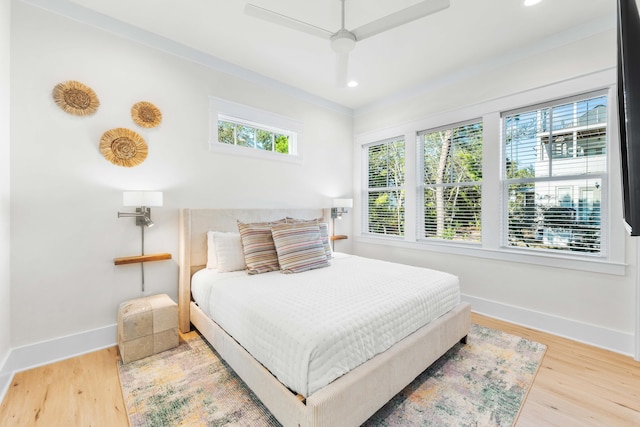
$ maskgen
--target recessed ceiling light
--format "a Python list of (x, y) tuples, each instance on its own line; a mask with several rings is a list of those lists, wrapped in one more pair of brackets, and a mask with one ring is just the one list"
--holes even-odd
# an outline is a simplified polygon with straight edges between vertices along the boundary
[(352, 80), (347, 83), (347, 86), (350, 88), (354, 88), (358, 86), (358, 82)]
[(532, 6), (537, 4), (541, 2), (543, 0), (524, 0), (524, 5), (527, 6)]

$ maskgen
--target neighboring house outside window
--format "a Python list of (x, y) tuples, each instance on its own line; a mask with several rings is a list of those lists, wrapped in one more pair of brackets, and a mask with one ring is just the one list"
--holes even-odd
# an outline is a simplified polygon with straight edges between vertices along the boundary
[(403, 236), (405, 219), (405, 142), (403, 138), (395, 138), (384, 141), (373, 143), (364, 147), (365, 169), (366, 176), (365, 181), (367, 185), (365, 197), (366, 219), (364, 233), (391, 236)]
[(418, 152), (422, 154), (421, 183), (419, 194), (422, 198), (420, 205), (422, 209), (419, 218), (423, 227), (419, 232), (419, 238), (432, 238), (456, 241), (481, 242), (481, 199), (483, 126), (481, 120), (439, 129), (418, 132)]
[(603, 94), (594, 94), (527, 108), (512, 112), (503, 113), (504, 186), (508, 199), (506, 206), (506, 246), (538, 250), (599, 254), (602, 250), (601, 204), (607, 188), (603, 183), (607, 178), (607, 97)]

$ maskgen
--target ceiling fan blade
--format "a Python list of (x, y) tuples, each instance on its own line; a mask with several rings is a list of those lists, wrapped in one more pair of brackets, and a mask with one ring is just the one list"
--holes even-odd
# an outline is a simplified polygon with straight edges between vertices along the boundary
[(245, 5), (245, 14), (258, 18), (299, 31), (325, 39), (330, 39), (333, 34), (332, 32), (305, 22), (297, 20), (288, 16), (248, 3)]
[(351, 32), (356, 36), (356, 40), (361, 40), (421, 18), (445, 9), (450, 6), (450, 0), (426, 0), (419, 3), (396, 12), (361, 26)]
[(349, 53), (338, 53), (336, 57), (337, 58), (336, 65), (336, 83), (338, 87), (343, 88), (347, 87), (348, 73), (348, 61)]

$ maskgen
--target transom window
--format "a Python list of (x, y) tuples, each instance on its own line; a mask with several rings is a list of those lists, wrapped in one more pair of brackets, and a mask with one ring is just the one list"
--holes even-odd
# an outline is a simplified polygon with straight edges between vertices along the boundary
[(210, 96), (210, 130), (211, 134), (209, 146), (211, 150), (231, 154), (277, 160), (301, 162), (302, 145), (303, 123), (290, 118), (271, 112)]
[(602, 252), (601, 236), (602, 232), (601, 204), (606, 187), (602, 182), (606, 180), (607, 166), (607, 97), (603, 94), (589, 94), (503, 114), (504, 183), (508, 198), (506, 205), (506, 246), (536, 250), (596, 253)]
[(290, 154), (290, 140), (295, 139), (295, 134), (285, 130), (277, 129), (245, 121), (220, 114), (218, 122), (218, 142), (222, 144), (227, 144), (284, 154)]

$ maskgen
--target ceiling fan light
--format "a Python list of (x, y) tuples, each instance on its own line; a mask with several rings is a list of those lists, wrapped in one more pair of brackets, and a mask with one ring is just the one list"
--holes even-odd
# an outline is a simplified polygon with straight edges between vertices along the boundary
[(354, 80), (352, 80), (348, 82), (347, 85), (350, 88), (354, 88), (358, 86), (358, 82)]
[(350, 32), (343, 29), (338, 31), (335, 35), (331, 37), (331, 47), (336, 53), (343, 54), (348, 53), (355, 48), (356, 41), (355, 36)]
[(532, 6), (541, 2), (543, 0), (524, 0), (524, 5), (527, 6)]

